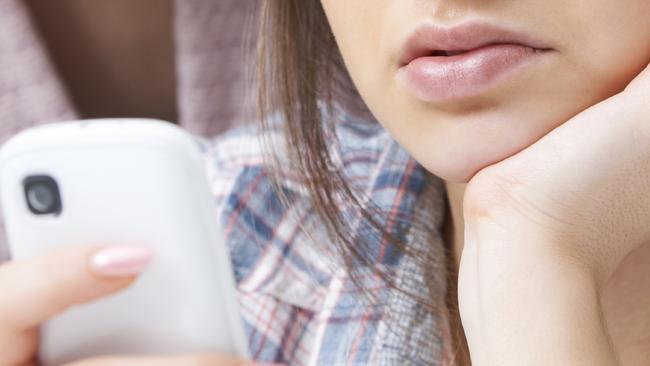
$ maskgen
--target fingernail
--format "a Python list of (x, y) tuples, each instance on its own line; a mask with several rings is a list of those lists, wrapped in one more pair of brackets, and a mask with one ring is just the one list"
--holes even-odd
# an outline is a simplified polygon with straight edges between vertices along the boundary
[(153, 256), (153, 252), (149, 249), (145, 247), (133, 246), (111, 246), (99, 250), (92, 255), (90, 262), (91, 267), (94, 272), (102, 276), (111, 277), (127, 277), (139, 274), (149, 263)]

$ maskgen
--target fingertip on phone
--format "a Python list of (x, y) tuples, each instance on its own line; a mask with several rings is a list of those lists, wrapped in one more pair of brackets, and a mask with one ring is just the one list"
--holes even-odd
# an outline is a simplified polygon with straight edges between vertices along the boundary
[(99, 249), (91, 255), (90, 262), (90, 266), (93, 272), (103, 277), (116, 278), (122, 278), (135, 276), (143, 272), (152, 260), (154, 253), (150, 248), (142, 246), (108, 246)]

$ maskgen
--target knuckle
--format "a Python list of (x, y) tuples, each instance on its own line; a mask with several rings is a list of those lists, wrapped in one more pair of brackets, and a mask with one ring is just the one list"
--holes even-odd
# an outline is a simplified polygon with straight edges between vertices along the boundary
[(512, 205), (516, 192), (521, 184), (513, 175), (509, 175), (490, 168), (486, 168), (477, 173), (468, 184), (465, 191), (463, 206), (464, 213), (466, 218), (479, 221), (487, 219), (490, 220), (495, 219), (496, 214)]
[(602, 241), (602, 233), (596, 226), (587, 231), (583, 226), (590, 223), (570, 202), (558, 201), (548, 196), (513, 171), (501, 170), (485, 170), (477, 174), (466, 188), (463, 208), (466, 222), (476, 230), (485, 233), (487, 237), (501, 239), (494, 242), (485, 240), (482, 245), (493, 245), (498, 243), (498, 248), (508, 251), (518, 250), (527, 253), (536, 253), (537, 258), (555, 258), (558, 262), (569, 263), (571, 267), (583, 269), (587, 272), (601, 267), (598, 259), (609, 255), (596, 250), (604, 245), (595, 245)]

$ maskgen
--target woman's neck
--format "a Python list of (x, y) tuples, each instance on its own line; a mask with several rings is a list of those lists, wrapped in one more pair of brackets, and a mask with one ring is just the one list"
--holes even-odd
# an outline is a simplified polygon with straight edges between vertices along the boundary
[(459, 267), (461, 254), (463, 249), (464, 237), (463, 204), (463, 200), (466, 184), (445, 182), (445, 184), (448, 200), (449, 207), (447, 219), (445, 221), (445, 228), (444, 232), (445, 240), (453, 250), (456, 267), (457, 270)]

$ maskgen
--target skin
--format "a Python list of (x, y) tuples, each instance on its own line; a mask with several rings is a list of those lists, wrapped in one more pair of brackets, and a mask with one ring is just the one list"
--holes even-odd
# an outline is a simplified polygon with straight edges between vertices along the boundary
[[(607, 0), (561, 1), (506, 1), (468, 2), (361, 0), (321, 0), (352, 80), (377, 119), (424, 167), (447, 182), (451, 215), (447, 231), (454, 245), (459, 267), (459, 305), (473, 365), (614, 365), (647, 365), (650, 361), (650, 295), (646, 295), (650, 276), (650, 234), (644, 224), (650, 220), (646, 187), (650, 182), (648, 163), (650, 71), (645, 70), (650, 60), (650, 3), (644, 0), (613, 2)], [(417, 99), (397, 79), (399, 52), (409, 34), (421, 23), (455, 24), (472, 19), (484, 20), (526, 33), (547, 43), (552, 52), (480, 95), (441, 103), (426, 103)]]
[[(613, 3), (607, 0), (562, 1), (554, 0), (550, 2), (494, 0), (475, 4), (465, 1), (444, 2), (440, 1), (408, 0), (404, 1), (374, 0), (345, 1), (341, 0), (321, 0), (349, 71), (359, 91), (375, 116), (412, 155), (431, 172), (450, 182), (466, 182), (480, 169), (514, 154), (535, 141), (580, 111), (621, 90), (650, 61), (650, 45), (644, 35), (650, 34), (650, 3), (644, 0), (627, 0), (623, 3)], [(438, 105), (419, 102), (396, 81), (399, 52), (407, 38), (421, 23), (455, 24), (468, 19), (481, 19), (526, 33), (547, 43), (556, 50), (550, 57), (479, 97)]]
[[(35, 357), (38, 346), (38, 327), (44, 322), (74, 305), (87, 302), (109, 295), (126, 288), (134, 282), (138, 273), (126, 274), (122, 276), (107, 276), (95, 271), (90, 264), (93, 254), (105, 247), (97, 246), (90, 246), (55, 251), (34, 259), (23, 261), (16, 261), (0, 266), (0, 288), (4, 292), (0, 302), (0, 365), (35, 365)], [(254, 364), (225, 355), (203, 354), (192, 355), (151, 357), (101, 357), (75, 362), (67, 366), (97, 366), (130, 365), (138, 366), (173, 365), (237, 366)]]

